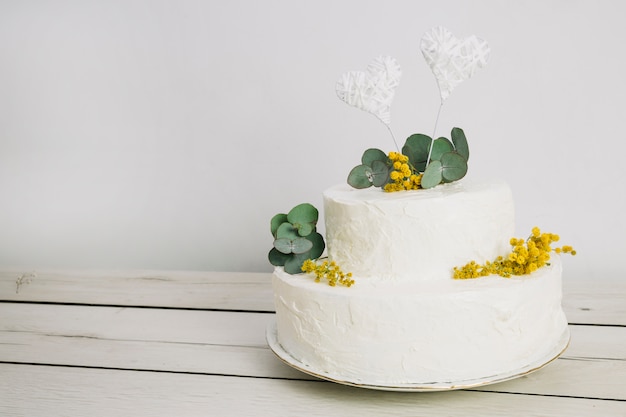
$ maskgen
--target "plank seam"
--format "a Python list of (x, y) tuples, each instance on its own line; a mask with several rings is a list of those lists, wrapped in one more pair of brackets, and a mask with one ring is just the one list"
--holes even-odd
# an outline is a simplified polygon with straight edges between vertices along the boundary
[[(275, 314), (274, 310), (235, 309), (219, 308), (184, 307), (168, 306), (154, 306), (127, 304), (114, 304), (92, 303), (67, 302), (45, 301), (34, 301), (14, 300), (0, 299), (0, 303), (5, 304), (23, 304), (46, 305), (78, 306), (99, 307), (124, 308), (150, 309), (171, 310), (196, 311), (228, 312), (243, 313)], [(626, 328), (626, 324), (589, 323), (577, 322), (567, 323), (571, 326), (585, 326), (608, 327)]]
[[(250, 376), (245, 376), (233, 374), (207, 373), (202, 372), (180, 371), (156, 370), (122, 368), (108, 367), (86, 366), (55, 364), (20, 362), (0, 361), (0, 364), (24, 366), (42, 366), (51, 367), (70, 368), (119, 371), (136, 372), (174, 374), (215, 376), (241, 378), (245, 378), (271, 380), (298, 381), (307, 382), (323, 383), (332, 384), (333, 382), (317, 379), (306, 379), (278, 377)], [(589, 400), (609, 401), (620, 402), (626, 402), (626, 399), (616, 399), (596, 397), (579, 396), (548, 394), (530, 393), (507, 391), (500, 391), (480, 389), (469, 389), (468, 391), (498, 394), (538, 396), (541, 397), (567, 398)]]
[(46, 305), (75, 306), (97, 307), (118, 308), (156, 309), (163, 310), (203, 311), (224, 312), (271, 314), (275, 314), (275, 310), (257, 310), (212, 308), (190, 307), (158, 306), (135, 305), (129, 304), (111, 304), (89, 303), (67, 302), (43, 301), (1, 300), (0, 298), (0, 304), (23, 304)]

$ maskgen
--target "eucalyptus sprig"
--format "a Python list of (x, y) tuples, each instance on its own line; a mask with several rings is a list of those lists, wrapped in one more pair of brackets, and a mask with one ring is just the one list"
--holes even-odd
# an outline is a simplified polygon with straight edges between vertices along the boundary
[(308, 203), (302, 203), (291, 209), (288, 214), (280, 213), (275, 215), (270, 222), (271, 232), (274, 238), (273, 246), (268, 255), (270, 263), (275, 266), (283, 266), (286, 273), (293, 274), (302, 273), (301, 267), (306, 259), (319, 259), (325, 248), (324, 238), (316, 230), (316, 224), (318, 220), (319, 212), (314, 206)]
[[(423, 189), (431, 188), (442, 183), (447, 183), (459, 180), (465, 176), (468, 169), (469, 149), (465, 135), (462, 129), (454, 127), (451, 132), (451, 141), (445, 137), (441, 137), (435, 140), (425, 135), (417, 134), (410, 136), (407, 140), (402, 150), (403, 154), (407, 155), (417, 170), (424, 173), (420, 183)], [(430, 160), (427, 158), (430, 152)]]
[[(410, 181), (410, 177), (419, 176), (420, 188), (431, 188), (439, 184), (452, 182), (461, 179), (466, 175), (468, 167), (469, 149), (465, 135), (462, 129), (454, 127), (451, 132), (451, 140), (444, 137), (440, 137), (434, 140), (429, 136), (422, 134), (414, 134), (408, 137), (402, 149), (402, 155), (406, 156), (406, 163), (410, 171), (404, 174), (408, 185), (403, 189), (410, 189), (415, 182)], [(393, 187), (386, 187), (387, 184), (403, 182), (391, 177), (394, 170), (394, 159), (397, 163), (397, 158), (393, 159), (382, 151), (374, 148), (366, 150), (361, 159), (362, 164), (353, 168), (348, 176), (348, 184), (357, 189), (367, 188), (373, 186), (383, 188), (388, 191), (398, 189)]]
[(348, 184), (357, 189), (368, 188), (371, 186), (380, 187), (384, 186), (389, 180), (391, 168), (391, 160), (382, 150), (374, 148), (369, 148), (363, 154), (361, 160), (362, 163), (352, 169), (348, 176)]

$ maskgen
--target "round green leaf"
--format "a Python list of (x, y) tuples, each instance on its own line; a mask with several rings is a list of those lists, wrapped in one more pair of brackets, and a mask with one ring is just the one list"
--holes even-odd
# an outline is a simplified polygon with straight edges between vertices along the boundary
[(289, 254), (293, 252), (293, 241), (287, 238), (280, 238), (275, 240), (274, 240), (273, 244), (275, 249), (284, 254)]
[(316, 259), (320, 257), (324, 251), (325, 247), (325, 244), (323, 236), (316, 232), (304, 238), (312, 241), (312, 246), (309, 252), (305, 253), (308, 257), (308, 259)]
[(298, 254), (292, 253), (288, 255), (283, 255), (284, 263), (283, 263), (285, 272), (292, 274), (298, 274), (302, 272), (301, 267), (305, 260), (310, 259), (314, 260), (319, 258), (322, 254), (325, 248), (324, 238), (318, 233), (316, 232), (304, 238), (308, 240), (312, 243), (311, 249), (304, 253)]
[(299, 236), (295, 227), (289, 223), (287, 222), (280, 225), (277, 230), (276, 237), (278, 239), (285, 238), (289, 240), (293, 240)]
[(271, 265), (276, 266), (284, 266), (287, 261), (290, 257), (291, 256), (283, 253), (282, 253), (275, 248), (272, 248), (269, 253), (268, 256), (269, 261)]
[(414, 134), (408, 137), (402, 149), (402, 153), (408, 157), (409, 161), (418, 172), (424, 171), (428, 157), (432, 140), (429, 136), (422, 134)]
[(387, 164), (388, 158), (387, 156), (381, 149), (371, 148), (365, 151), (362, 156), (361, 161), (363, 165), (372, 166), (373, 161), (381, 161)]
[(287, 255), (292, 253), (297, 254), (301, 254), (306, 252), (310, 250), (313, 246), (313, 242), (307, 239), (302, 237), (295, 238), (293, 241), (286, 238), (275, 239), (274, 243), (274, 248), (280, 252)]
[(353, 168), (349, 173), (347, 181), (349, 185), (355, 188), (360, 189), (367, 188), (371, 186), (373, 182), (373, 173), (372, 168), (366, 165), (360, 165)]
[(454, 149), (452, 143), (448, 139), (444, 137), (440, 137), (433, 142), (433, 147), (431, 155), (431, 160), (440, 160), (441, 155)]
[(467, 172), (468, 168), (466, 159), (456, 151), (446, 153), (441, 156), (441, 161), (442, 169), (441, 174), (445, 182), (450, 182), (458, 180), (464, 177)]
[(315, 230), (315, 224), (311, 223), (306, 223), (302, 224), (296, 224), (295, 226), (298, 232), (299, 236), (305, 237), (311, 233)]
[(456, 127), (452, 129), (451, 136), (455, 149), (459, 154), (465, 158), (466, 162), (469, 160), (469, 149), (468, 145), (464, 131), (460, 128)]
[(271, 220), (271, 225), (270, 223), (271, 228), (271, 232), (274, 237), (276, 237), (276, 233), (279, 226), (284, 223), (288, 222), (287, 215), (282, 213), (275, 215)]
[(302, 273), (302, 266), (305, 260), (310, 259), (306, 254), (300, 254), (298, 255), (291, 255), (286, 261), (284, 265), (284, 269), (286, 273), (293, 274), (298, 274)]
[(300, 223), (298, 224), (309, 223), (316, 223), (319, 215), (318, 210), (312, 205), (308, 203), (303, 203), (298, 205), (291, 209), (287, 216), (289, 222), (293, 224)]
[(300, 254), (308, 252), (313, 246), (313, 242), (303, 237), (301, 237), (296, 239), (291, 242), (291, 249), (294, 254)]
[(421, 181), (421, 186), (426, 189), (431, 188), (441, 183), (442, 179), (442, 164), (439, 160), (435, 160), (430, 163), (424, 172)]
[(389, 174), (390, 168), (386, 162), (378, 161), (379, 160), (372, 162), (372, 184), (376, 187), (380, 187), (387, 183), (389, 179)]

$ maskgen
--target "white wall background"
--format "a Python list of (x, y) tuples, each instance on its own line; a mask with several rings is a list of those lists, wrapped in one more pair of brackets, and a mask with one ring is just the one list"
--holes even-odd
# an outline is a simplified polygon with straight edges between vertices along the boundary
[(465, 128), (472, 153), (469, 176), (504, 178), (515, 192), (518, 236), (525, 236), (534, 224), (556, 233), (579, 250), (579, 256), (566, 260), (566, 274), (595, 278), (623, 272), (626, 203), (624, 196), (624, 124), (626, 120), (626, 63), (624, 50), (626, 3), (616, 0), (461, 1), (293, 1), (41, 0), (1, 0), (0, 11), (0, 266), (39, 268), (141, 268), (240, 271), (270, 271), (266, 255), (271, 246), (269, 218), (305, 200), (321, 207), (323, 189), (343, 181), (366, 147), (393, 148), (385, 127), (373, 117), (341, 102), (335, 96), (334, 83), (344, 71), (364, 68), (375, 55), (393, 55), (403, 67), (403, 78), (392, 109), (392, 128), (401, 141), (411, 133), (432, 131), (438, 104), (437, 86), (417, 47), (423, 32), (441, 24), (460, 36), (475, 34), (489, 41), (493, 52), (488, 67), (456, 89), (445, 105), (439, 124), (442, 135), (455, 125)]

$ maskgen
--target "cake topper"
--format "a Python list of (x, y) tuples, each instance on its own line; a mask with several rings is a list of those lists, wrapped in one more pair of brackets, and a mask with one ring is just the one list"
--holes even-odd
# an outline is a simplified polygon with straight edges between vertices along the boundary
[(395, 143), (390, 127), (390, 110), (396, 89), (401, 77), (401, 68), (393, 57), (386, 56), (379, 56), (368, 65), (366, 71), (351, 71), (343, 74), (336, 84), (336, 93), (341, 100), (350, 105), (374, 115), (387, 126)]
[(347, 181), (352, 187), (359, 189), (374, 186), (389, 192), (434, 187), (439, 184), (457, 181), (465, 176), (468, 168), (469, 150), (465, 134), (462, 129), (456, 127), (452, 129), (450, 139), (435, 136), (440, 115), (444, 102), (459, 83), (471, 77), (477, 69), (486, 66), (490, 50), (486, 42), (473, 35), (459, 40), (443, 27), (435, 27), (424, 34), (420, 44), (421, 50), (437, 81), (441, 100), (434, 127), (432, 137), (422, 134), (414, 134), (408, 137), (401, 151), (390, 126), (390, 109), (395, 90), (399, 83), (401, 72), (396, 60), (390, 57), (378, 57), (368, 67), (366, 72), (346, 72), (336, 84), (336, 91), (339, 98), (348, 104), (373, 114), (387, 126), (397, 151), (386, 154), (381, 150), (374, 148), (365, 150), (361, 159), (361, 163), (350, 171)]
[[(441, 99), (433, 131), (432, 137), (420, 133), (410, 135), (400, 151), (390, 126), (390, 111), (395, 92), (401, 77), (401, 70), (396, 60), (388, 56), (379, 56), (368, 65), (366, 71), (352, 71), (344, 73), (334, 86), (338, 97), (347, 104), (374, 115), (386, 126), (398, 150), (387, 153), (375, 148), (366, 149), (361, 158), (361, 164), (351, 170), (347, 179), (348, 184), (357, 189), (379, 187), (388, 192), (431, 188), (441, 184), (459, 180), (465, 176), (468, 168), (469, 149), (464, 131), (457, 127), (452, 128), (449, 138), (435, 136), (443, 104), (457, 85), (473, 76), (476, 70), (485, 66), (491, 50), (485, 41), (473, 35), (460, 40), (444, 27), (435, 27), (424, 34), (419, 47), (437, 82)], [(319, 211), (309, 203), (301, 203), (286, 213), (278, 213), (270, 220), (270, 230), (274, 239), (268, 258), (271, 264), (290, 274), (306, 273), (315, 276), (315, 281), (326, 280), (330, 286), (352, 286), (354, 281), (350, 272), (346, 273), (332, 260), (321, 258), (326, 246), (323, 236), (316, 229)], [(512, 251), (507, 257), (501, 256), (482, 265), (472, 261), (461, 267), (454, 267), (453, 274), (454, 279), (467, 279), (496, 274), (506, 277), (530, 274), (539, 268), (549, 264), (550, 252), (577, 254), (571, 246), (552, 248), (551, 244), (559, 239), (558, 235), (543, 233), (536, 226), (527, 240), (511, 238)]]
[(485, 67), (489, 58), (490, 50), (487, 42), (473, 35), (460, 39), (456, 38), (450, 31), (443, 27), (435, 27), (424, 34), (420, 44), (420, 48), (427, 63), (430, 67), (438, 83), (442, 103), (448, 98), (453, 89), (463, 81), (472, 77), (477, 69)]
[(441, 101), (436, 118), (432, 136), (435, 137), (440, 114), (444, 103), (451, 93), (453, 89), (463, 81), (472, 77), (477, 69), (485, 67), (490, 56), (490, 48), (486, 42), (474, 35), (461, 39), (456, 38), (448, 29), (438, 26), (425, 33), (421, 39), (420, 46), (423, 56), (434, 75), (438, 85)]

